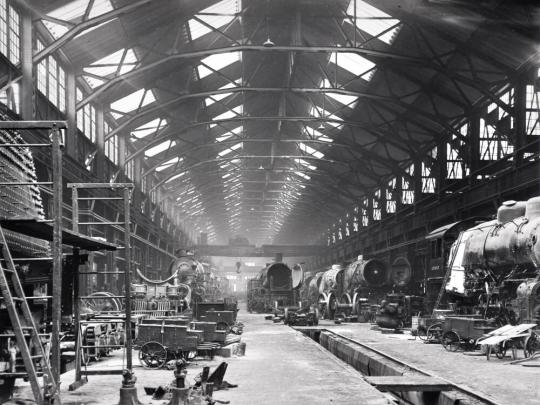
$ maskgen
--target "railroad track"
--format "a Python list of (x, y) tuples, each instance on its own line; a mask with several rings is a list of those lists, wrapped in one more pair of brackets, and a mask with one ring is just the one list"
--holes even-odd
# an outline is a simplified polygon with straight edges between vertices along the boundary
[(454, 391), (472, 399), (474, 401), (468, 401), (468, 403), (472, 403), (476, 405), (505, 405), (492, 398), (488, 397), (485, 393), (480, 393), (471, 388), (461, 384), (455, 383), (445, 378), (441, 377), (395, 357), (390, 355), (367, 344), (346, 336), (334, 331), (323, 328), (321, 329), (316, 329), (321, 332), (325, 332), (340, 338), (384, 358), (385, 359), (399, 366), (415, 372), (423, 376), (429, 377), (433, 377), (451, 386)]

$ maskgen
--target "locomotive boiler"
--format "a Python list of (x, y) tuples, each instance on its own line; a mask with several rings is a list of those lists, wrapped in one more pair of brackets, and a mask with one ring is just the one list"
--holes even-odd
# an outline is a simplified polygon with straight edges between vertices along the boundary
[(506, 322), (538, 322), (540, 317), (539, 275), (540, 259), (540, 197), (534, 197), (525, 202), (521, 201), (506, 201), (498, 210), (496, 219), (484, 222), (462, 232), (452, 247), (449, 260), (450, 276), (445, 288), (458, 307), (469, 312), (479, 312), (488, 317), (499, 317)]
[(254, 279), (248, 281), (248, 310), (256, 312), (269, 312), (276, 308), (282, 308), (297, 305), (300, 297), (299, 292), (303, 282), (303, 269), (298, 263), (291, 268), (286, 264), (281, 261), (281, 257), (277, 257), (275, 262), (269, 264), (261, 270), (258, 276)]
[(411, 273), (410, 266), (406, 258), (398, 258), (389, 266), (385, 261), (377, 259), (365, 259), (360, 255), (357, 260), (350, 264), (345, 268), (340, 265), (334, 265), (322, 275), (319, 287), (318, 307), (322, 317), (332, 319), (338, 314), (345, 317), (352, 314), (363, 317), (365, 312), (371, 304), (376, 304), (381, 297), (392, 289), (406, 286), (410, 279)]

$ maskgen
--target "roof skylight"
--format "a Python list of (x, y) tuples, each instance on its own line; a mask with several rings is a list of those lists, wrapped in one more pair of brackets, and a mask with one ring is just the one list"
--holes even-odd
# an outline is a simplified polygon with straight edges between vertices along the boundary
[(176, 164), (183, 161), (183, 158), (175, 157), (165, 162), (159, 166), (155, 169), (158, 173), (159, 172), (171, 167)]
[(155, 97), (152, 90), (140, 89), (114, 102), (113, 101), (110, 105), (111, 110), (122, 113), (128, 113), (135, 110), (152, 103), (156, 101)]
[(166, 119), (157, 118), (132, 130), (131, 135), (132, 136), (138, 139), (140, 139), (155, 133), (159, 130), (164, 128), (168, 124)]
[[(85, 14), (90, 0), (74, 0), (48, 13), (47, 16), (63, 21), (76, 22), (80, 22), (81, 17)], [(113, 8), (110, 0), (95, 0), (93, 3), (88, 16), (89, 19), (102, 15), (114, 9)], [(43, 23), (55, 39), (59, 38), (69, 30), (68, 26), (48, 20), (43, 20)], [(88, 29), (84, 32), (88, 32), (93, 29), (97, 29), (97, 26)]]
[(325, 142), (331, 143), (333, 140), (325, 135), (319, 131), (308, 126), (304, 126), (304, 133), (311, 137), (311, 138)]
[(216, 137), (216, 142), (222, 142), (242, 132), (243, 127), (241, 126), (239, 126), (229, 131), (218, 137)]
[(222, 157), (242, 147), (243, 146), (243, 142), (240, 142), (218, 153), (218, 157)]
[(104, 79), (108, 76), (116, 73), (121, 74), (127, 73), (135, 68), (138, 60), (133, 50), (124, 48), (117, 51), (94, 62), (89, 66), (84, 68), (83, 71), (92, 75), (92, 76), (85, 75), (84, 78), (92, 88), (94, 88), (102, 84), (104, 80), (93, 77), (96, 76), (103, 77)]
[[(221, 114), (211, 119), (214, 121), (218, 120), (222, 120), (235, 117), (236, 116), (241, 116), (243, 111), (243, 105), (240, 105), (232, 109), (228, 110)], [(216, 126), (218, 124), (210, 124), (210, 128), (212, 128)]]
[(194, 18), (188, 21), (188, 25), (192, 41), (208, 33), (212, 32), (212, 27), (218, 29), (230, 23), (234, 19), (234, 15), (238, 12), (241, 6), (239, 1), (235, 0), (223, 0), (201, 11), (195, 15), (196, 19)]
[[(309, 115), (313, 117), (322, 118), (323, 120), (328, 119), (332, 120), (343, 121), (343, 119), (337, 115), (333, 114), (326, 110), (320, 107), (314, 106), (312, 106), (309, 112)], [(328, 124), (332, 126), (337, 128), (342, 126), (342, 124), (335, 122), (327, 121)]]
[(309, 146), (301, 142), (300, 141), (299, 146), (300, 150), (313, 156), (319, 159), (322, 159), (324, 156), (324, 154)]
[(311, 170), (315, 170), (318, 168), (315, 166), (310, 164), (310, 163), (303, 159), (297, 158), (295, 158), (294, 161), (299, 164), (305, 167), (310, 169)]
[(240, 52), (236, 51), (235, 52), (231, 52), (211, 55), (205, 58), (201, 59), (201, 65), (197, 66), (198, 73), (200, 79), (212, 74), (215, 71), (220, 70), (240, 60)]
[(166, 150), (171, 147), (175, 146), (177, 142), (171, 141), (166, 141), (146, 150), (144, 154), (145, 154), (145, 157), (152, 157)]
[[(377, 8), (361, 0), (351, 0), (347, 12), (348, 16), (353, 19), (356, 14), (356, 25), (359, 29), (375, 37), (388, 44), (391, 44), (400, 27), (400, 20), (396, 19)], [(354, 22), (348, 18), (343, 20), (351, 25)], [(355, 3), (356, 1), (356, 12), (355, 14)]]
[[(339, 92), (325, 92), (325, 95), (337, 101), (342, 104), (351, 108), (354, 108), (359, 97), (356, 96), (338, 93)], [(333, 87), (328, 79), (323, 79), (319, 87), (326, 89)]]
[(330, 57), (329, 62), (335, 64), (340, 67), (348, 71), (354, 75), (359, 76), (368, 82), (371, 79), (374, 67), (377, 65), (369, 60), (357, 54), (350, 52), (333, 52)]
[[(216, 102), (217, 102), (233, 94), (232, 92), (228, 92), (226, 93), (222, 93), (213, 95), (206, 98), (205, 98), (204, 102), (206, 107), (208, 107)], [(217, 89), (220, 90), (237, 87), (237, 83), (229, 83)]]
[(166, 181), (165, 180), (165, 184), (173, 181), (185, 175), (186, 173), (187, 172), (183, 172), (179, 173), (171, 177)]

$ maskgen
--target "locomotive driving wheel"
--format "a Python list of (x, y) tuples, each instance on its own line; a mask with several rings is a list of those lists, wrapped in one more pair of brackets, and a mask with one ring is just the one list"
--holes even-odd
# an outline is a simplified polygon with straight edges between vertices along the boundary
[(146, 368), (155, 368), (155, 369), (163, 367), (165, 365), (167, 358), (167, 352), (164, 346), (157, 342), (153, 341), (145, 343), (141, 347), (139, 353), (139, 360), (142, 366)]

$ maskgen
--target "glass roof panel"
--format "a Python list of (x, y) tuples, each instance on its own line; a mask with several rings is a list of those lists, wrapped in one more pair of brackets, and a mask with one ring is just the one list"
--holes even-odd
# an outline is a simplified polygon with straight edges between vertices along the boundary
[[(216, 102), (221, 100), (227, 97), (232, 94), (234, 93), (223, 93), (217, 94), (207, 97), (204, 101), (204, 102), (207, 108), (208, 107)], [(220, 90), (237, 87), (237, 82), (232, 82), (218, 88), (218, 90)]]
[(310, 163), (303, 159), (297, 158), (295, 158), (294, 161), (299, 164), (303, 165), (305, 167), (310, 169), (311, 170), (316, 170), (317, 167), (313, 165), (310, 164)]
[(218, 153), (218, 157), (222, 157), (242, 147), (243, 146), (243, 142), (240, 142)]
[(325, 135), (321, 132), (308, 126), (304, 126), (304, 133), (309, 136), (315, 139), (330, 143), (334, 141), (333, 140)]
[(211, 27), (218, 29), (230, 23), (234, 19), (234, 15), (238, 12), (241, 7), (239, 1), (235, 0), (223, 0), (201, 11), (195, 15), (197, 18), (205, 23), (204, 25), (196, 19), (192, 19), (188, 21), (188, 25), (192, 41), (208, 33), (213, 32)]
[[(74, 22), (79, 22), (84, 15), (89, 4), (89, 0), (74, 0), (48, 13), (47, 15), (53, 18), (60, 20)], [(88, 17), (93, 18), (114, 10), (110, 0), (94, 0)], [(63, 25), (46, 20), (43, 20), (43, 23), (55, 39), (59, 38), (68, 31), (68, 27)], [(93, 27), (84, 32), (87, 32), (98, 27)]]
[[(119, 50), (96, 61), (82, 70), (93, 75), (104, 77), (114, 74), (118, 71), (121, 74), (127, 73), (135, 68), (138, 60), (133, 50), (124, 48)], [(92, 77), (88, 77), (87, 82), (93, 89), (104, 82)]]
[(160, 129), (164, 128), (167, 124), (167, 120), (159, 118), (157, 118), (132, 130), (131, 135), (132, 136), (138, 139), (140, 139), (154, 133)]
[(175, 157), (165, 162), (156, 168), (155, 170), (158, 172), (162, 171), (178, 163), (183, 161), (183, 158), (177, 157)]
[[(186, 173), (187, 172), (182, 172), (170, 177), (166, 182), (165, 180), (165, 184), (177, 179), (185, 175)], [(178, 197), (178, 199), (181, 199), (181, 197)]]
[(147, 149), (144, 153), (145, 157), (152, 157), (176, 145), (176, 141), (165, 141), (151, 148)]
[(237, 135), (242, 132), (243, 128), (242, 126), (239, 126), (217, 137), (216, 138), (216, 142), (223, 142), (223, 141), (228, 139), (235, 135)]
[(350, 52), (333, 52), (330, 57), (329, 62), (338, 66), (348, 71), (354, 75), (362, 77), (364, 80), (369, 81), (373, 73), (373, 69), (377, 66), (374, 63), (360, 55)]
[(215, 71), (220, 70), (240, 60), (240, 52), (236, 51), (234, 52), (230, 52), (219, 54), (214, 54), (200, 60), (202, 65), (197, 66), (198, 74), (201, 79), (211, 74)]
[(152, 90), (140, 89), (120, 99), (115, 101), (110, 104), (110, 108), (118, 112), (124, 113), (128, 113), (142, 107), (152, 103), (156, 100)]
[(324, 154), (309, 146), (304, 143), (300, 142), (299, 145), (300, 150), (313, 156), (320, 159), (324, 157)]
[[(242, 115), (243, 108), (243, 104), (238, 106), (230, 110), (228, 110), (221, 114), (211, 119), (214, 120), (221, 120), (231, 118)], [(216, 126), (218, 124), (210, 124), (210, 128), (212, 128)]]
[[(373, 36), (388, 44), (392, 43), (400, 27), (400, 20), (396, 19), (379, 9), (361, 0), (351, 0), (348, 8), (347, 13), (350, 18), (354, 18), (355, 12), (355, 1), (356, 3), (356, 25), (360, 30), (364, 31)], [(352, 22), (348, 17), (344, 21), (352, 25)]]

